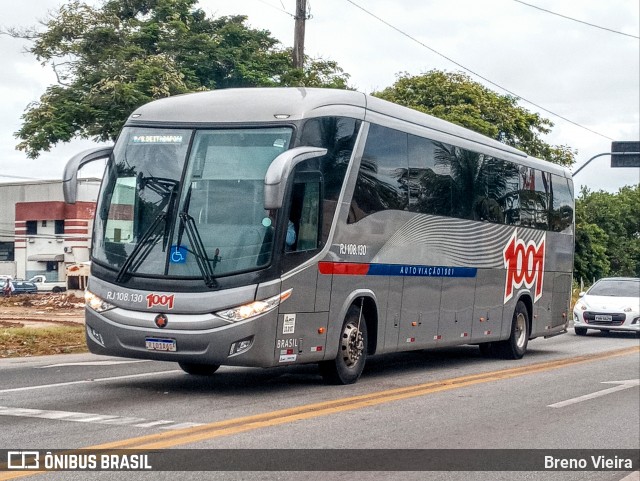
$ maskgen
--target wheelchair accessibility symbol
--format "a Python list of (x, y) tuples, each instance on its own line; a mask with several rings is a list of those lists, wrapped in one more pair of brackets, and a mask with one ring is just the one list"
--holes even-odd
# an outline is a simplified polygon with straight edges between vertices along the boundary
[(186, 263), (187, 253), (187, 249), (183, 246), (173, 245), (175, 246), (171, 246), (170, 257), (170, 262), (176, 264), (182, 264)]

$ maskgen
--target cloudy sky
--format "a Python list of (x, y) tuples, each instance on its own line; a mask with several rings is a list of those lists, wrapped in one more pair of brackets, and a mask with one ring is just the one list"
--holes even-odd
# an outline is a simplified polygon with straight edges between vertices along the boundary
[[(640, 136), (639, 7), (637, 0), (559, 0), (526, 0), (528, 4), (588, 23), (627, 34), (623, 35), (577, 22), (533, 8), (515, 0), (352, 0), (398, 30), (392, 28), (346, 0), (309, 0), (311, 18), (306, 27), (306, 54), (334, 60), (351, 76), (350, 84), (358, 90), (367, 93), (390, 86), (400, 71), (415, 75), (434, 69), (461, 71), (462, 66), (517, 94), (525, 108), (538, 112), (556, 123), (552, 133), (544, 139), (549, 143), (567, 145), (578, 150), (576, 169), (594, 155), (610, 151), (611, 140), (638, 140)], [(26, 43), (0, 34), (3, 70), (0, 80), (0, 182), (16, 181), (18, 177), (37, 178), (59, 178), (66, 160), (79, 151), (94, 145), (91, 141), (75, 141), (57, 147), (33, 161), (15, 149), (17, 141), (13, 135), (20, 127), (22, 114), (29, 103), (37, 100), (47, 86), (55, 82), (55, 75), (23, 50)], [(267, 29), (287, 47), (292, 46), (295, 0), (200, 0), (200, 6), (211, 15), (245, 14), (253, 28)], [(621, 186), (640, 183), (640, 169), (611, 169), (609, 156), (595, 160), (575, 177), (576, 188), (584, 185), (593, 190), (617, 191)], [(0, 5), (0, 26), (34, 26), (63, 1), (59, 0), (24, 0), (20, 2), (2, 1)], [(501, 93), (500, 89), (472, 75), (474, 79)], [(459, 64), (439, 56), (434, 50)]]

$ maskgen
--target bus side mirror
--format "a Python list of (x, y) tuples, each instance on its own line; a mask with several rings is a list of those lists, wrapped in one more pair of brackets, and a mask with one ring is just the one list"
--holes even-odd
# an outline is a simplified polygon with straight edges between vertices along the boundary
[(282, 208), (284, 199), (284, 194), (288, 178), (296, 165), (305, 160), (326, 155), (328, 149), (312, 147), (298, 147), (284, 152), (276, 157), (270, 165), (265, 176), (264, 187), (264, 206), (266, 210)]
[(75, 204), (77, 197), (77, 175), (79, 170), (85, 165), (96, 160), (109, 157), (113, 150), (113, 146), (108, 147), (99, 147), (84, 151), (72, 157), (67, 163), (64, 169), (63, 178), (63, 190), (65, 202), (69, 204)]

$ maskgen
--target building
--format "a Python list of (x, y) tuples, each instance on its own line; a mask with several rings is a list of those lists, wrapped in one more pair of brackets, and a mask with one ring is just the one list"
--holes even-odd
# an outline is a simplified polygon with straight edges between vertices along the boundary
[(76, 204), (66, 204), (63, 199), (62, 180), (42, 180), (6, 183), (0, 184), (0, 265), (0, 275), (4, 274), (26, 279), (38, 274), (43, 274), (51, 281), (66, 281), (66, 267), (88, 261), (91, 247), (91, 234), (96, 201), (101, 179), (92, 178), (78, 180), (78, 200)]

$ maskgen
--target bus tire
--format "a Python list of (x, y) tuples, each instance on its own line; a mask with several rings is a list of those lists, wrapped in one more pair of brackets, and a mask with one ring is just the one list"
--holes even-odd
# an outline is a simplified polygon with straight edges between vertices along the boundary
[(575, 327), (574, 330), (576, 335), (579, 336), (586, 336), (587, 334), (587, 328)]
[(493, 348), (497, 356), (506, 359), (521, 359), (525, 354), (528, 342), (529, 332), (529, 317), (527, 309), (525, 305), (522, 301), (518, 301), (515, 308), (512, 320), (510, 336), (507, 340), (494, 343)]
[(353, 384), (358, 380), (365, 366), (367, 354), (367, 328), (364, 315), (360, 318), (360, 308), (353, 306), (349, 309), (341, 330), (340, 341), (337, 357), (331, 361), (323, 361), (319, 363), (320, 372), (326, 384), (341, 385)]
[(182, 363), (178, 363), (180, 368), (185, 372), (190, 375), (203, 376), (211, 376), (219, 369), (220, 365), (210, 364), (204, 364)]

